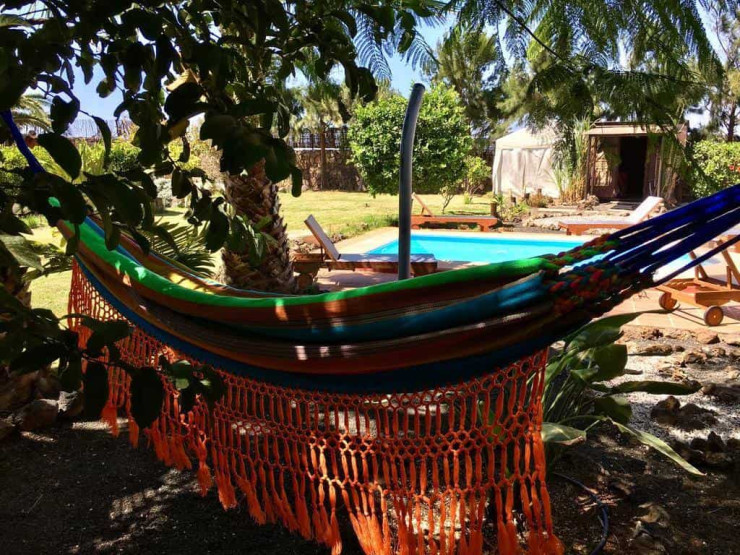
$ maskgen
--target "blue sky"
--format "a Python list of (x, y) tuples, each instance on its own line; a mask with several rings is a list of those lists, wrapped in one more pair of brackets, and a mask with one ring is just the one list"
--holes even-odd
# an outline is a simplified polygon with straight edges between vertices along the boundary
[[(91, 114), (101, 117), (107, 120), (114, 119), (113, 111), (121, 101), (121, 95), (117, 92), (106, 98), (100, 98), (96, 91), (96, 86), (103, 76), (102, 72), (96, 71), (90, 84), (85, 85), (81, 72), (76, 67), (75, 72), (75, 84), (73, 90), (80, 100), (83, 109)], [(392, 74), (392, 86), (402, 94), (407, 97), (413, 84), (422, 79), (419, 71), (415, 70), (400, 57), (396, 55), (389, 59), (389, 64)], [(433, 48), (450, 25), (441, 25), (436, 27), (422, 26), (421, 33)]]

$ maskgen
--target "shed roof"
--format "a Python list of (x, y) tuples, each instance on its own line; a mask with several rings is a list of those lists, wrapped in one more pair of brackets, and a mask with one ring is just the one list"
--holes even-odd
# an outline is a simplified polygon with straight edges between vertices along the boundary
[(607, 122), (603, 123), (597, 123), (585, 134), (593, 136), (644, 136), (650, 134), (664, 134), (665, 130), (658, 125), (648, 125), (632, 123), (626, 123)]

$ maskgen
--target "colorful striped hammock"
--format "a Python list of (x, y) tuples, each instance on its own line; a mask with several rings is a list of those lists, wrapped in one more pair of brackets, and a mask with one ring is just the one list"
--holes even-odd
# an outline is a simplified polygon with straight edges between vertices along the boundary
[[(602, 236), (566, 253), (441, 273), (403, 281), (320, 295), (288, 296), (230, 288), (201, 277), (155, 253), (145, 255), (134, 241), (124, 237), (118, 248), (108, 251), (100, 228), (89, 218), (81, 227), (81, 240), (73, 272), (69, 311), (103, 320), (126, 319), (136, 331), (119, 346), (128, 364), (156, 366), (161, 357), (210, 364), (221, 374), (228, 391), (211, 411), (202, 400), (181, 415), (177, 392), (165, 378), (166, 399), (159, 419), (144, 432), (161, 461), (182, 469), (198, 464), (197, 473), (204, 495), (215, 478), (221, 503), (231, 509), (241, 497), (256, 522), (280, 522), (289, 529), (341, 552), (340, 511), (346, 516), (362, 549), (368, 553), (479, 553), (494, 546), (501, 553), (561, 553), (563, 548), (554, 534), (545, 479), (541, 399), (548, 346), (643, 289), (656, 285), (655, 272), (740, 222), (740, 185), (613, 234)], [(140, 433), (130, 414), (129, 379), (123, 370), (109, 371), (110, 401), (104, 414), (117, 434), (117, 413), (128, 416), (130, 440), (136, 445)], [(715, 248), (661, 278), (663, 282), (716, 254)], [(75, 317), (70, 321), (84, 343), (90, 333)], [(70, 235), (71, 227), (60, 221), (61, 232)]]

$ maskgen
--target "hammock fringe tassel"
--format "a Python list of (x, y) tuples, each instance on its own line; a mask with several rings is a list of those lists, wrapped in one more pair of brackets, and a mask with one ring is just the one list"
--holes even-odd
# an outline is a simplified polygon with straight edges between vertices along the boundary
[[(220, 502), (228, 510), (243, 502), (257, 523), (279, 523), (303, 537), (323, 543), (337, 555), (342, 549), (341, 522), (349, 522), (362, 549), (369, 554), (477, 554), (494, 549), (499, 553), (559, 554), (564, 550), (553, 531), (545, 479), (545, 456), (540, 434), (542, 419), (541, 397), (547, 353), (542, 350), (511, 365), (456, 385), (412, 393), (384, 394), (347, 394), (327, 393), (275, 386), (220, 371), (228, 391), (210, 412), (201, 400), (185, 415), (179, 410), (177, 390), (164, 378), (165, 399), (160, 417), (147, 429), (139, 430), (131, 415), (129, 392), (130, 379), (124, 371), (112, 368), (109, 373), (110, 398), (100, 418), (109, 423), (114, 434), (118, 433), (117, 416), (128, 418), (129, 441), (136, 447), (142, 434), (162, 462), (180, 470), (195, 469), (203, 496), (216, 484)], [(103, 320), (124, 319), (74, 266), (69, 311)], [(173, 360), (188, 359), (136, 327), (133, 334), (119, 345), (125, 360), (134, 365), (155, 365), (161, 355)], [(73, 320), (83, 342), (87, 340), (85, 327)]]

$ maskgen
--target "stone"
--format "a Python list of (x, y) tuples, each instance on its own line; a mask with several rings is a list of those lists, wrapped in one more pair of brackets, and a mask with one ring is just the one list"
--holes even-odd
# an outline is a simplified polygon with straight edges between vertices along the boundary
[(736, 452), (740, 451), (740, 439), (734, 438), (730, 438), (727, 440), (726, 447), (727, 445), (727, 450), (732, 452)]
[(675, 339), (684, 341), (694, 338), (690, 331), (681, 329), (673, 328), (667, 328), (662, 330), (663, 336), (667, 338)]
[(677, 420), (680, 403), (674, 396), (670, 396), (655, 405), (651, 411), (650, 415), (652, 419), (661, 424), (668, 425), (673, 425)]
[(6, 382), (0, 385), (0, 411), (13, 411), (27, 404), (33, 398), (33, 386), (39, 372), (32, 372), (24, 374), (11, 374), (8, 378)]
[(713, 452), (717, 453), (726, 451), (726, 446), (723, 440), (719, 435), (712, 431), (707, 438), (707, 450)]
[(719, 337), (717, 333), (710, 330), (704, 329), (700, 329), (695, 332), (694, 339), (699, 343), (706, 345), (715, 344), (719, 342)]
[(732, 459), (728, 454), (724, 453), (713, 452), (709, 452), (705, 454), (705, 462), (707, 466), (718, 469), (728, 469), (733, 467), (734, 463)]
[(84, 408), (84, 397), (82, 393), (77, 391), (70, 392), (62, 391), (59, 395), (58, 405), (59, 407), (60, 415), (68, 419), (72, 419), (81, 414)]
[(733, 359), (740, 359), (740, 348), (731, 348), (727, 350), (727, 352), (728, 356)]
[(1, 441), (11, 435), (15, 430), (15, 426), (9, 418), (0, 419), (0, 441)]
[(47, 398), (57, 398), (61, 389), (60, 386), (59, 379), (53, 374), (40, 375), (36, 383), (36, 390), (40, 397)]
[(714, 358), (725, 357), (727, 353), (726, 353), (725, 349), (719, 346), (706, 346), (701, 349), (704, 354), (709, 358)]
[(691, 440), (689, 445), (691, 449), (705, 452), (709, 450), (709, 445), (708, 440), (700, 437), (696, 437)]
[(673, 347), (673, 352), (677, 352), (676, 353), (685, 351), (685, 347), (683, 345), (679, 344), (674, 344)]
[(682, 358), (682, 364), (698, 364), (703, 363), (707, 361), (707, 356), (702, 352), (694, 350), (690, 350), (685, 352)]
[(623, 328), (622, 342), (632, 340), (651, 340), (663, 337), (663, 333), (659, 328), (643, 326), (631, 326)]
[(689, 431), (697, 430), (706, 428), (717, 423), (717, 420), (713, 411), (701, 408), (691, 402), (682, 407), (679, 411), (675, 422), (675, 426), (684, 430)]
[(723, 334), (720, 336), (723, 342), (733, 346), (740, 346), (740, 334)]
[(703, 394), (714, 398), (724, 403), (732, 403), (732, 404), (740, 402), (740, 386), (736, 385), (729, 386), (713, 383), (704, 385), (701, 390)]
[(640, 345), (641, 344), (630, 343), (628, 346), (628, 354), (642, 356), (665, 356), (673, 353), (673, 348), (671, 345), (658, 343), (651, 343)]
[(59, 410), (57, 400), (37, 399), (26, 405), (14, 414), (13, 420), (21, 431), (30, 431), (49, 426), (55, 422)]

